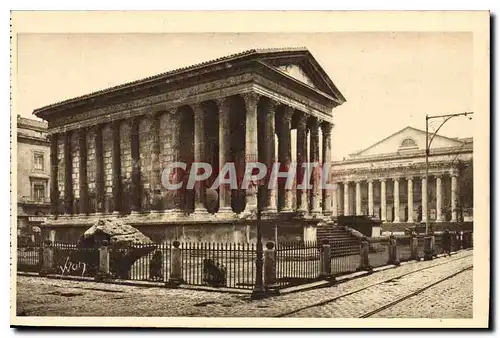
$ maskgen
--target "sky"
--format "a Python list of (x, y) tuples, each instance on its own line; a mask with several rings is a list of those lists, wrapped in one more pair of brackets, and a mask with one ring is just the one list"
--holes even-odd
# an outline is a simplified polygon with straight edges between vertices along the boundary
[[(425, 114), (436, 115), (473, 111), (473, 39), (471, 33), (365, 32), (337, 32), (333, 33), (235, 33), (109, 34), (19, 34), (18, 39), (17, 84), (17, 115), (34, 118), (33, 110), (42, 106), (133, 80), (254, 48), (307, 47), (348, 101), (333, 110), (335, 127), (332, 132), (333, 160), (341, 159), (349, 154), (367, 147), (407, 126), (425, 130)], [(439, 134), (450, 137), (472, 137), (472, 126), (468, 119), (461, 117), (448, 121)]]

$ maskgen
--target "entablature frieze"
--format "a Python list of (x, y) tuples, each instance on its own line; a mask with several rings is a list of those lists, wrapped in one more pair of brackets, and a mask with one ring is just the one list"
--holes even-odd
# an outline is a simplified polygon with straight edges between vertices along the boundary
[[(425, 165), (409, 165), (403, 168), (401, 167), (373, 168), (356, 168), (330, 171), (331, 182), (343, 182), (347, 181), (351, 182), (375, 180), (383, 180), (390, 181), (396, 179), (406, 179), (410, 178), (416, 180), (425, 177)], [(429, 164), (429, 177), (440, 175), (449, 176), (452, 174), (457, 174), (456, 163), (444, 162), (434, 162)]]
[(322, 121), (331, 122), (332, 118), (330, 113), (330, 108), (291, 91), (280, 85), (268, 80), (257, 74), (244, 74), (183, 89), (146, 97), (128, 102), (115, 104), (75, 114), (71, 116), (60, 116), (49, 122), (49, 133), (57, 133), (102, 123), (108, 123), (117, 119), (125, 119), (158, 112), (175, 109), (187, 105), (194, 105), (206, 101), (215, 100), (225, 97), (247, 93), (252, 91), (304, 112), (310, 115), (318, 117)]

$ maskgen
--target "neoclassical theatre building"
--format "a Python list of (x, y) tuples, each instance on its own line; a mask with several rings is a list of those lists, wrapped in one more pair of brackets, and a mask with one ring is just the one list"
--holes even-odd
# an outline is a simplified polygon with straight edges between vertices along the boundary
[[(349, 215), (368, 216), (383, 222), (382, 231), (398, 233), (410, 227), (423, 228), (426, 218), (426, 199), (429, 199), (429, 221), (436, 230), (444, 228), (468, 227), (472, 226), (473, 214), (473, 187), (472, 182), (473, 138), (452, 138), (436, 135), (431, 144), (429, 159), (429, 177), (426, 181), (425, 146), (426, 136), (424, 131), (411, 127), (406, 127), (365, 149), (353, 154), (341, 161), (332, 162), (331, 176), (337, 187), (333, 200), (333, 215)], [(427, 186), (428, 194), (424, 194)]]
[[(330, 163), (333, 109), (346, 100), (326, 73), (306, 48), (252, 50), (168, 72), (36, 109), (34, 114), (48, 122), (51, 146), (51, 217), (44, 223), (44, 229), (53, 240), (74, 240), (100, 217), (116, 217), (137, 228), (155, 240), (172, 239), (211, 241), (221, 240), (250, 241), (255, 235), (255, 211), (259, 203), (264, 217), (263, 236), (302, 236), (321, 219), (332, 215), (332, 191), (322, 191), (317, 176), (313, 176), (311, 190), (286, 189), (282, 183), (274, 189), (249, 185), (247, 190), (235, 189), (223, 184), (216, 192), (209, 189), (218, 171), (227, 161), (239, 164), (258, 161), (270, 165), (276, 161), (287, 164), (294, 158), (299, 166), (304, 162)], [(166, 190), (161, 183), (161, 174), (167, 163), (178, 162), (209, 162), (214, 169), (213, 177), (191, 190)], [(292, 147), (291, 130), (296, 136)], [(238, 169), (239, 179), (245, 173)]]

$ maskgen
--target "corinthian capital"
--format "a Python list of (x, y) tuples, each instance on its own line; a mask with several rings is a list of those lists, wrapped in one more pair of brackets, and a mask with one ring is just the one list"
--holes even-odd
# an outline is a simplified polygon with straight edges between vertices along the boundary
[(241, 94), (241, 95), (245, 102), (246, 109), (248, 110), (256, 107), (260, 98), (260, 95), (254, 92), (248, 92)]

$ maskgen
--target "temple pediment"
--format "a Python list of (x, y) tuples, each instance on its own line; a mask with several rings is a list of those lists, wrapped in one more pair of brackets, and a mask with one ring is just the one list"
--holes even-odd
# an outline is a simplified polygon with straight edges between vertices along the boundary
[[(426, 136), (424, 131), (411, 127), (407, 127), (362, 150), (350, 155), (354, 158), (357, 157), (384, 154), (398, 153), (414, 151), (424, 151), (425, 149)], [(448, 148), (459, 147), (463, 145), (463, 141), (439, 135), (436, 135), (432, 142), (431, 149), (444, 148)]]
[(307, 85), (312, 87), (316, 89), (318, 89), (314, 82), (305, 72), (301, 67), (295, 64), (290, 64), (286, 65), (278, 66), (277, 69), (282, 72)]

